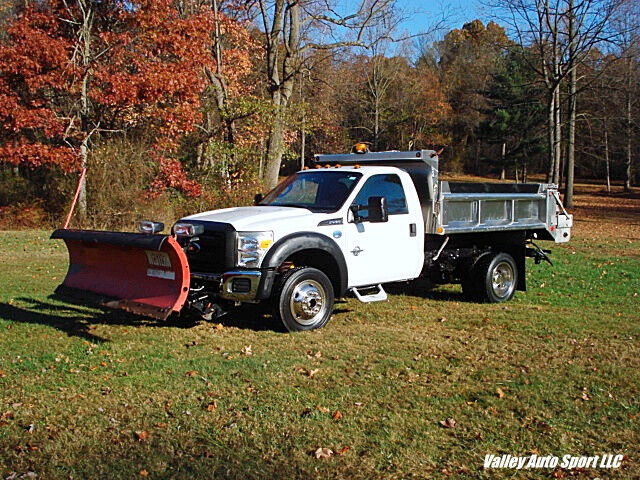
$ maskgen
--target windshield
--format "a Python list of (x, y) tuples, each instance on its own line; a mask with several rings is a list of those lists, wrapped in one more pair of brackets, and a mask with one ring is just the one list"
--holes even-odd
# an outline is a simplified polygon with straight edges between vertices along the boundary
[(322, 170), (324, 171), (317, 171), (300, 172), (290, 176), (269, 193), (259, 204), (264, 205), (298, 207), (320, 212), (332, 212), (338, 210), (343, 204), (361, 177), (361, 173)]

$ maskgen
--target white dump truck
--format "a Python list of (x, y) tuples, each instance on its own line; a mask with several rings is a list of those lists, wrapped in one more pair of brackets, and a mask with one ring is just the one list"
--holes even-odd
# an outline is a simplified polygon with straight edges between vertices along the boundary
[(352, 295), (362, 302), (385, 301), (384, 284), (425, 278), (434, 284), (461, 283), (465, 297), (476, 302), (505, 302), (518, 290), (525, 290), (526, 257), (549, 261), (548, 251), (540, 248), (534, 241), (569, 242), (572, 217), (563, 207), (555, 184), (465, 183), (438, 181), (438, 154), (431, 150), (316, 155), (314, 165), (288, 177), (264, 197), (258, 195), (254, 206), (215, 210), (184, 217), (173, 226), (171, 235), (159, 235), (164, 225), (153, 222), (140, 222), (141, 233), (130, 233), (77, 230), (56, 230), (51, 237), (66, 240), (70, 255), (70, 268), (62, 287), (104, 295), (107, 305), (162, 319), (187, 307), (210, 319), (242, 303), (268, 302), (289, 331), (321, 328), (330, 320), (335, 298)]

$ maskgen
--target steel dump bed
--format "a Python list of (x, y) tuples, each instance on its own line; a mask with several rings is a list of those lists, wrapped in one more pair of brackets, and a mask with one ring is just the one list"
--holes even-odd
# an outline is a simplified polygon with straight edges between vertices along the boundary
[(571, 216), (565, 212), (559, 199), (557, 189), (554, 185), (546, 184), (466, 183), (458, 183), (443, 181), (440, 186), (439, 208), (434, 233), (443, 234), (499, 231), (510, 230), (531, 230), (545, 232), (558, 243), (568, 241), (570, 236)]
[(568, 242), (573, 219), (562, 206), (556, 184), (451, 182), (438, 180), (438, 154), (431, 150), (420, 150), (409, 152), (376, 152), (360, 154), (316, 155), (316, 163), (322, 165), (378, 165), (393, 166), (403, 169), (411, 176), (422, 206), (426, 234), (443, 235), (524, 230), (541, 239), (552, 240), (558, 243)]

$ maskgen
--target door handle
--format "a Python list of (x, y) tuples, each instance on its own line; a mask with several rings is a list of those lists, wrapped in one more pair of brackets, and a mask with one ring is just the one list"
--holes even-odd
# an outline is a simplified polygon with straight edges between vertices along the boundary
[(409, 223), (409, 229), (410, 237), (415, 237), (417, 234), (417, 230), (416, 225), (415, 223), (411, 223), (410, 225)]

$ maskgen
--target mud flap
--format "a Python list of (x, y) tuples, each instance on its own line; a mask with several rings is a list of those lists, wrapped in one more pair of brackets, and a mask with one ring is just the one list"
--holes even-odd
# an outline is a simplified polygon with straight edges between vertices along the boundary
[[(107, 306), (158, 319), (164, 320), (173, 312), (178, 312), (183, 308), (189, 291), (190, 275), (188, 263), (185, 253), (173, 237), (164, 235), (82, 230), (68, 230), (60, 229), (52, 232), (51, 239), (61, 239), (65, 241), (69, 255), (69, 267), (66, 277), (60, 287), (78, 293), (86, 292), (106, 297), (102, 303)], [(87, 295), (88, 300), (96, 295)]]

